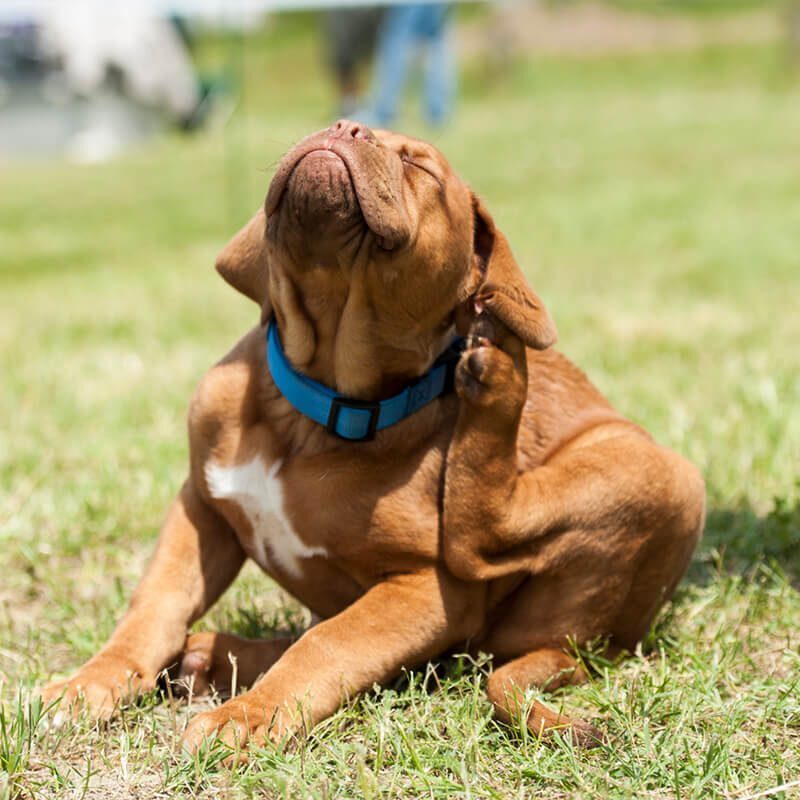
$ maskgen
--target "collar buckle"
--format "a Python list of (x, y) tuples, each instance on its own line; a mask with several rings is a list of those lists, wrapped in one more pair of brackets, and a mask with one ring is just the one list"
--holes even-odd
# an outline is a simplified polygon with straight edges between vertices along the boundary
[[(366, 401), (336, 397), (331, 399), (331, 406), (326, 425), (326, 429), (329, 433), (347, 441), (362, 442), (374, 440), (381, 410), (379, 401)], [(369, 419), (365, 433), (361, 436), (348, 436), (339, 432), (337, 428), (342, 408), (357, 411), (370, 411)]]

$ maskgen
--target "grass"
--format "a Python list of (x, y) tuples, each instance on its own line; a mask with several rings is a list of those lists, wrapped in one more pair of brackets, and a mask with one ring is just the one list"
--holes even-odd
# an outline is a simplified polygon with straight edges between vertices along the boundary
[[(416, 671), (344, 708), (292, 752), (265, 751), (234, 774), (218, 766), (219, 752), (185, 760), (175, 748), (190, 709), (150, 696), (109, 725), (47, 731), (29, 690), (52, 675), (67, 673), (97, 650), (118, 618), (151, 550), (162, 514), (186, 471), (184, 416), (189, 394), (202, 373), (257, 319), (256, 308), (224, 286), (212, 269), (214, 255), (264, 194), (275, 160), (294, 139), (329, 122), (330, 95), (306, 21), (288, 18), (247, 40), (241, 65), (226, 39), (208, 40), (202, 56), (209, 69), (237, 63), (246, 77), (243, 101), (229, 125), (190, 139), (167, 137), (105, 166), (80, 167), (61, 163), (4, 165), (0, 206), (0, 364), (0, 798), (82, 798), (257, 797), (683, 798), (800, 797), (800, 483), (800, 319), (796, 305), (800, 287), (800, 88), (774, 48), (748, 46), (628, 57), (521, 59), (500, 77), (475, 59), (466, 68), (462, 101), (454, 125), (432, 137), (485, 200), (559, 322), (562, 349), (583, 366), (620, 409), (700, 465), (708, 481), (709, 514), (706, 535), (686, 580), (636, 657), (614, 669), (593, 657), (599, 677), (590, 685), (565, 691), (553, 700), (599, 721), (610, 742), (586, 753), (561, 740), (547, 744), (493, 722), (481, 686), (490, 663), (459, 658)], [(266, 578), (249, 568), (201, 625), (256, 635), (304, 624), (305, 612)], [(403, 125), (419, 133), (412, 111)]]

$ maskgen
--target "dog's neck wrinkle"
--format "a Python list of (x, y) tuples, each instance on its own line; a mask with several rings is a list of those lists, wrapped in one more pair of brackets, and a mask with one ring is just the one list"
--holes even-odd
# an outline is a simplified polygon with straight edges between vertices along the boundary
[(355, 354), (353, 344), (345, 343), (340, 326), (331, 334), (327, 325), (314, 324), (316, 345), (313, 355), (309, 362), (301, 365), (292, 361), (283, 330), (279, 330), (287, 358), (297, 372), (330, 388), (347, 397), (360, 400), (377, 401), (386, 399), (400, 392), (423, 374), (430, 366), (427, 359), (412, 367), (408, 366), (408, 354), (379, 342), (367, 344), (360, 342)]
[[(318, 347), (311, 364), (298, 371), (347, 397), (368, 401), (377, 401), (386, 399), (400, 392), (426, 371), (427, 364), (421, 364), (418, 369), (398, 369), (397, 365), (401, 360), (397, 350), (376, 344), (368, 347), (359, 347), (360, 353), (347, 359), (337, 359), (341, 366), (337, 369), (336, 351), (340, 348), (346, 350), (352, 347), (343, 343), (338, 336), (332, 343)], [(355, 368), (349, 364), (358, 364)]]
[(379, 327), (374, 320), (374, 311), (364, 287), (366, 280), (353, 274), (364, 268), (364, 264), (352, 264), (350, 279), (343, 285), (339, 284), (339, 293), (325, 292), (325, 303), (308, 300), (302, 305), (307, 322), (314, 332), (315, 348), (310, 358), (303, 364), (293, 363), (293, 367), (305, 375), (347, 397), (364, 400), (378, 400), (390, 396), (398, 385), (403, 388), (404, 383), (398, 380), (398, 357), (375, 336)]

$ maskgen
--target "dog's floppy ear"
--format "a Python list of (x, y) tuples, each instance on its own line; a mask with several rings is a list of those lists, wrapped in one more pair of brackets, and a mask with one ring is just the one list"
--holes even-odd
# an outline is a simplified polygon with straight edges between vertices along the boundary
[(233, 287), (257, 303), (262, 309), (262, 325), (272, 313), (268, 290), (268, 268), (265, 237), (266, 233), (266, 221), (264, 209), (260, 208), (253, 217), (227, 244), (217, 258), (215, 266), (220, 275)]
[(529, 347), (540, 350), (548, 348), (555, 343), (557, 336), (556, 327), (546, 307), (527, 282), (511, 251), (505, 236), (497, 229), (491, 216), (479, 198), (473, 194), (474, 235), (473, 256), (482, 275), (482, 283), (472, 297), (477, 310), (484, 306), (503, 323)]

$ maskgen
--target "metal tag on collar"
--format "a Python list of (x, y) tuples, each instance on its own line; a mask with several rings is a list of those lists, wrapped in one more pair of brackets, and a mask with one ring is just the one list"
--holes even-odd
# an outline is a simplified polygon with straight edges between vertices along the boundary
[[(380, 403), (376, 401), (364, 401), (335, 397), (332, 401), (326, 427), (328, 432), (346, 441), (357, 442), (372, 441), (375, 436), (380, 414)], [(369, 419), (365, 433), (359, 437), (350, 437), (339, 432), (337, 428), (341, 409), (351, 409), (357, 411), (370, 411)]]

